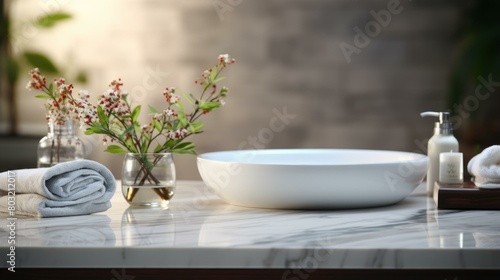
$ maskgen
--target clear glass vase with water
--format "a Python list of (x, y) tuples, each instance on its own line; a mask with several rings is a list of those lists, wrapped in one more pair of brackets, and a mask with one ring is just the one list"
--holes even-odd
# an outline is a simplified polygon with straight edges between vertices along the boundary
[(124, 158), (122, 172), (122, 192), (124, 197), (129, 204), (133, 206), (160, 207), (167, 207), (175, 192), (176, 175), (174, 161), (171, 153), (127, 153)]

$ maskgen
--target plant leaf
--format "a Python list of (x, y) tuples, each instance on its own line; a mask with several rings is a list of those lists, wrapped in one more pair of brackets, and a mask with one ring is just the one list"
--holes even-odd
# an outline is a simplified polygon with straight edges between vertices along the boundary
[(158, 144), (154, 150), (154, 153), (158, 153), (162, 151), (163, 150), (163, 146), (159, 144)]
[(177, 101), (179, 102), (175, 105), (180, 109), (178, 110), (185, 111), (185, 108), (181, 101)]
[(216, 67), (214, 67), (210, 73), (209, 78), (212, 82), (213, 84), (213, 81), (215, 78), (218, 72)]
[(50, 99), (51, 97), (47, 95), (41, 94), (39, 95), (35, 95), (35, 98), (44, 99)]
[(41, 53), (36, 52), (26, 51), (23, 55), (26, 60), (31, 66), (39, 68), (41, 72), (44, 72), (50, 74), (59, 74), (60, 72), (53, 62), (45, 55)]
[(147, 152), (149, 147), (148, 142), (150, 141), (151, 137), (146, 133), (144, 133), (144, 135), (146, 139), (145, 138), (143, 142), (142, 140), (141, 147), (141, 153), (145, 153)]
[(87, 135), (96, 134), (107, 134), (105, 130), (102, 127), (92, 126), (90, 127), (89, 127), (85, 130), (85, 134)]
[(174, 147), (175, 150), (188, 150), (193, 149), (195, 148), (195, 144), (191, 142), (184, 142), (179, 144)]
[(54, 88), (54, 84), (52, 83), (50, 83), (49, 87), (49, 91), (52, 96), (54, 96), (54, 90), (53, 92)]
[(176, 145), (180, 142), (182, 141), (182, 139), (178, 139), (176, 140), (169, 140), (165, 142), (162, 148), (162, 150), (168, 150), (175, 146)]
[(124, 130), (120, 137), (122, 138), (126, 135), (132, 132), (133, 130), (134, 132), (134, 126), (132, 126), (128, 127), (125, 131)]
[(60, 12), (54, 12), (41, 17), (36, 20), (35, 24), (41, 27), (45, 28), (49, 28), (62, 21), (71, 19), (72, 15), (68, 13)]
[(158, 113), (158, 110), (154, 107), (148, 104), (148, 106), (151, 112), (154, 113)]
[(110, 145), (106, 148), (105, 152), (109, 152), (113, 154), (119, 154), (126, 153), (127, 151), (121, 147), (117, 145)]
[(191, 132), (192, 133), (194, 134), (199, 132), (204, 128), (204, 124), (200, 122), (194, 122), (189, 125)]
[(88, 82), (88, 76), (86, 72), (82, 70), (80, 70), (76, 76), (75, 79), (78, 83), (85, 84)]
[(125, 142), (126, 146), (129, 151), (134, 153), (138, 153), (137, 148), (136, 148), (133, 140), (131, 139), (133, 138), (128, 138)]
[(183, 150), (174, 149), (170, 151), (173, 153), (182, 154), (187, 154), (196, 155), (196, 152), (193, 150), (187, 150), (181, 149)]
[(184, 112), (184, 111), (180, 110), (182, 111), (178, 111), (178, 113), (176, 114), (178, 114), (177, 118), (179, 121), (180, 126), (182, 127), (186, 127), (187, 123), (188, 123), (187, 120), (186, 116)]
[(225, 79), (225, 77), (218, 77), (218, 78), (212, 81), (212, 83), (216, 83)]
[(136, 106), (133, 110), (131, 114), (132, 120), (135, 122), (137, 119), (140, 113), (141, 109), (141, 105), (137, 105), (139, 106)]
[(203, 110), (211, 111), (221, 106), (221, 103), (219, 102), (211, 102), (201, 101), (200, 99), (199, 104), (199, 108)]
[(155, 121), (154, 120), (153, 124), (155, 128), (158, 132), (161, 132), (163, 128), (161, 124), (159, 123), (161, 122)]
[(188, 102), (189, 103), (194, 106), (194, 103), (196, 99), (192, 99), (191, 96), (194, 96), (190, 93), (189, 95), (187, 94), (183, 91), (182, 90), (182, 95), (185, 97)]
[(108, 125), (108, 118), (105, 113), (101, 106), (97, 106), (97, 112), (100, 124), (104, 127), (107, 127)]

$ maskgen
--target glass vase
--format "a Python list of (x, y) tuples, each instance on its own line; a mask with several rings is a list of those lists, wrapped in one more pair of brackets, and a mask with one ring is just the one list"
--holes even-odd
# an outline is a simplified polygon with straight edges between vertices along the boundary
[(37, 152), (37, 167), (50, 167), (59, 163), (80, 159), (83, 159), (85, 154), (85, 149), (82, 142), (74, 133), (72, 120), (67, 119), (63, 124), (57, 124), (51, 121), (48, 122), (48, 134), (39, 141)]
[(176, 175), (174, 161), (171, 153), (145, 153), (141, 154), (131, 153), (127, 153), (124, 158), (122, 170), (122, 192), (125, 199), (131, 206), (162, 207), (167, 207), (175, 192)]

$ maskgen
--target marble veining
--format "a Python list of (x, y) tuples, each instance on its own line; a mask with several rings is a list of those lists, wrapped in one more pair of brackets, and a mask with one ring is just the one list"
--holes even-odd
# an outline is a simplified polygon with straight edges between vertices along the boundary
[[(212, 193), (200, 181), (180, 181), (169, 209), (130, 208), (119, 192), (112, 198), (113, 207), (106, 212), (84, 216), (40, 219), (17, 217), (16, 226), (16, 267), (133, 267), (234, 268), (302, 268), (306, 269), (333, 268), (476, 268), (500, 269), (500, 216), (497, 211), (471, 211), (437, 210), (432, 200), (424, 195), (424, 185), (420, 186), (410, 197), (395, 205), (377, 208), (327, 211), (303, 211), (256, 209), (228, 205)], [(0, 242), (2, 267), (6, 267), (8, 234), (6, 217), (2, 217), (0, 232)]]

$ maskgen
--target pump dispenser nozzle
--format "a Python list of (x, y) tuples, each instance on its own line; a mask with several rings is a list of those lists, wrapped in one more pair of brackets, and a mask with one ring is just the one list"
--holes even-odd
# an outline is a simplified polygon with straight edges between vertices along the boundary
[(434, 132), (435, 136), (437, 134), (446, 135), (450, 135), (453, 133), (453, 129), (452, 124), (450, 121), (450, 113), (448, 112), (429, 112), (431, 111), (420, 113), (421, 117), (438, 117), (440, 121), (435, 123)]

